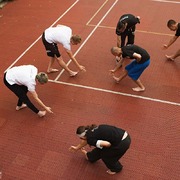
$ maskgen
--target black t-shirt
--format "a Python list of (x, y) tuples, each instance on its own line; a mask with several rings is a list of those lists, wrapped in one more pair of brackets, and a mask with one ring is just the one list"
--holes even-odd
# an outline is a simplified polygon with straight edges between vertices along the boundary
[(122, 33), (121, 34), (118, 30), (121, 23), (125, 24), (126, 22), (127, 24), (127, 28), (126, 26), (125, 33), (126, 31), (130, 31), (134, 32), (135, 30), (135, 25), (138, 23), (140, 23), (139, 19), (133, 15), (131, 14), (125, 14), (121, 16), (117, 24), (116, 29), (116, 33), (117, 35), (121, 35)]
[(175, 36), (180, 36), (180, 23), (178, 23), (178, 28), (176, 32)]
[(146, 50), (136, 45), (128, 45), (126, 46), (125, 46), (121, 48), (122, 50), (122, 56), (123, 58), (127, 57), (125, 58), (135, 59), (133, 56), (134, 53), (140, 54), (142, 57), (140, 62), (137, 63), (141, 64), (150, 59), (150, 56)]
[(92, 130), (89, 130), (86, 132), (87, 142), (90, 146), (95, 146), (96, 148), (96, 144), (98, 140), (102, 140), (107, 141), (111, 143), (111, 147), (114, 146), (118, 145), (120, 143), (123, 136), (125, 132), (125, 130), (118, 128), (114, 126), (102, 124), (103, 125), (100, 125)]

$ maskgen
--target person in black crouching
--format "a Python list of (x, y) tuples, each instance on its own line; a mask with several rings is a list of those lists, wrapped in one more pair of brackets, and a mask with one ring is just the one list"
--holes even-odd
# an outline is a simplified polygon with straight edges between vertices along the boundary
[[(131, 139), (129, 135), (126, 131), (122, 129), (111, 125), (107, 125), (103, 124), (98, 126), (93, 124), (94, 125), (88, 126), (79, 126), (77, 129), (76, 133), (82, 141), (81, 142), (81, 143), (76, 146), (71, 146), (70, 149), (72, 151), (76, 151), (80, 149), (81, 149), (82, 153), (85, 155), (86, 159), (93, 163), (101, 159), (105, 164), (108, 169), (107, 172), (109, 174), (115, 174), (121, 171), (123, 167), (119, 161), (119, 160), (126, 152), (129, 148), (131, 143)], [(88, 152), (83, 148), (87, 145), (94, 146), (95, 148), (91, 151)]]

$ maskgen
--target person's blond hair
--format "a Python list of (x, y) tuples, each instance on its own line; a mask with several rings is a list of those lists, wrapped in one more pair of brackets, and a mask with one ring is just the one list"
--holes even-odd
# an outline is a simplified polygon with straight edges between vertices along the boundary
[(37, 79), (39, 83), (44, 84), (48, 82), (48, 78), (47, 74), (43, 72), (39, 72), (36, 76), (36, 80)]
[(80, 35), (73, 35), (71, 38), (74, 43), (77, 44), (81, 43), (82, 40)]

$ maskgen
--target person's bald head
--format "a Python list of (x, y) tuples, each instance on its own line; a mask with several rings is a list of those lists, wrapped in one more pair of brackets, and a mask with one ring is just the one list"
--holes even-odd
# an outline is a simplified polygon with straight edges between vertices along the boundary
[(122, 53), (121, 48), (117, 47), (112, 47), (111, 49), (111, 53), (115, 56), (120, 56)]

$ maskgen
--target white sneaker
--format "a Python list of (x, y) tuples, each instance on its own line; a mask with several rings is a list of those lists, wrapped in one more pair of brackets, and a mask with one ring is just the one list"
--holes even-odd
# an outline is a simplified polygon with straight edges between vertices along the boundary
[(46, 115), (46, 111), (39, 111), (38, 114), (39, 117), (42, 117)]

